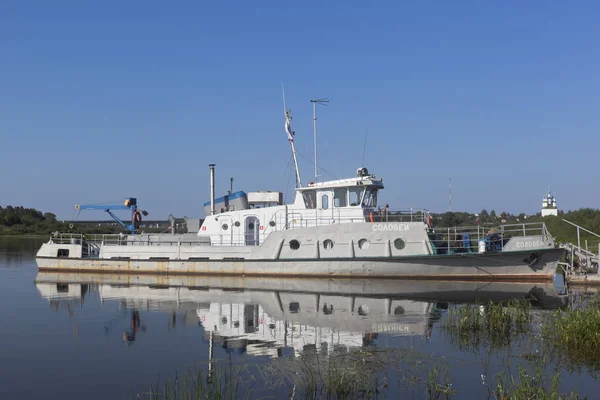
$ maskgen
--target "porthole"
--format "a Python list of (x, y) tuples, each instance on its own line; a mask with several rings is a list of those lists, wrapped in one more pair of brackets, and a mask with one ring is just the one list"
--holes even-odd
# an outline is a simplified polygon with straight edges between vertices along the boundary
[(275, 221), (270, 221), (269, 224), (270, 225), (268, 226), (275, 227), (276, 224)]
[(233, 224), (237, 227), (239, 227), (241, 225), (239, 221), (237, 221)]
[(227, 230), (228, 229), (228, 225), (227, 224), (223, 224), (222, 227), (223, 230)]
[(334, 305), (325, 303), (323, 306), (323, 314), (327, 315), (331, 315), (333, 312), (333, 306)]
[(300, 306), (299, 302), (290, 302), (289, 305), (289, 309), (290, 313), (298, 313), (300, 310)]
[(394, 240), (394, 246), (397, 250), (401, 250), (405, 248), (405, 242), (403, 239), (399, 238), (398, 238)]
[(358, 246), (361, 250), (365, 250), (368, 249), (369, 245), (369, 241), (368, 240), (363, 238), (358, 241)]
[(254, 225), (253, 223), (249, 223), (248, 226), (249, 229), (252, 230), (254, 229)]
[(367, 316), (369, 313), (369, 309), (367, 305), (360, 305), (358, 309), (358, 314), (362, 316)]
[(222, 317), (221, 322), (222, 324), (226, 324), (228, 320), (227, 319), (226, 317)]
[(300, 246), (300, 244), (298, 240), (294, 239), (290, 241), (289, 244), (290, 249), (294, 250), (298, 250)]
[(404, 307), (400, 306), (396, 306), (394, 310), (394, 315), (401, 315), (405, 314), (405, 310)]
[(323, 241), (323, 245), (325, 249), (332, 249), (334, 247), (334, 243), (331, 239), (327, 239)]

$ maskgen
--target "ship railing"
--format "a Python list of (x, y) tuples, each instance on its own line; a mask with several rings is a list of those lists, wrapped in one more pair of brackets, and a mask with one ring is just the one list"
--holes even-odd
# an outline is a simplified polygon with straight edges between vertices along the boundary
[(83, 234), (73, 233), (53, 232), (50, 238), (52, 243), (61, 244), (81, 244), (83, 240)]
[(430, 214), (428, 210), (424, 209), (403, 209), (399, 210), (379, 209), (359, 208), (353, 213), (344, 208), (334, 208), (327, 210), (320, 209), (296, 211), (291, 211), (281, 210), (275, 213), (268, 223), (274, 226), (283, 227), (283, 229), (294, 229), (343, 223), (393, 222), (425, 222)]
[(189, 237), (184, 240), (172, 238), (166, 238), (158, 234), (152, 234), (140, 236), (136, 235), (131, 236), (124, 234), (91, 234), (61, 233), (56, 233), (52, 234), (51, 239), (53, 243), (62, 244), (81, 244), (84, 248), (84, 253), (86, 249), (92, 254), (96, 252), (101, 245), (118, 246), (164, 246), (168, 245), (195, 246), (203, 244), (201, 238), (190, 240)]
[(539, 236), (545, 242), (553, 239), (544, 222), (536, 222), (534, 223), (504, 224), (495, 226), (489, 225), (464, 226), (446, 227), (435, 226), (430, 230), (429, 235), (430, 242), (434, 254), (471, 253), (479, 252), (479, 243), (483, 240), (485, 244), (485, 251), (504, 251), (505, 246), (512, 237), (526, 237)]
[(104, 245), (133, 246), (197, 246), (201, 244), (200, 238), (193, 237), (193, 239), (188, 237), (183, 240), (180, 238), (171, 236), (167, 237), (160, 234), (132, 235), (109, 234), (101, 236), (101, 243)]

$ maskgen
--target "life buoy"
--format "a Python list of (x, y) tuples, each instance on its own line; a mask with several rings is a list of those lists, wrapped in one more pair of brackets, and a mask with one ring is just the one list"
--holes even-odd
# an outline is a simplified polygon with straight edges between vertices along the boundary
[(132, 220), (133, 226), (134, 224), (135, 229), (138, 229), (142, 220), (142, 216), (140, 212), (137, 210), (136, 210), (133, 215)]

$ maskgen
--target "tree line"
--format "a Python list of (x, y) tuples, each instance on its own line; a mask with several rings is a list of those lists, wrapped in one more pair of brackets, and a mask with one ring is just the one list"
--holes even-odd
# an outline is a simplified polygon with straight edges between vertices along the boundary
[[(519, 214), (482, 210), (478, 213), (452, 212), (433, 214), (434, 225), (439, 227), (472, 226), (496, 227), (505, 224), (540, 222), (545, 222), (550, 233), (559, 242), (577, 242), (577, 233), (575, 228), (562, 220), (565, 219), (596, 233), (600, 234), (600, 209), (582, 208), (580, 209), (566, 212), (558, 210), (558, 216), (542, 217), (540, 213), (533, 215)], [(43, 213), (36, 209), (19, 206), (8, 206), (4, 208), (0, 206), (0, 235), (49, 234), (56, 231), (86, 233), (95, 234), (124, 232), (123, 227), (116, 225), (103, 225), (79, 223), (72, 227), (67, 223), (58, 221), (55, 214), (50, 212)], [(581, 231), (580, 239), (583, 244), (588, 239), (588, 245), (596, 252), (600, 238)]]
[(88, 233), (92, 234), (99, 233), (118, 233), (122, 231), (121, 226), (99, 226), (92, 224), (78, 224), (72, 227), (67, 223), (58, 221), (55, 214), (50, 212), (43, 213), (36, 209), (19, 206), (14, 207), (10, 205), (4, 208), (0, 206), (0, 235), (43, 235), (50, 234), (57, 231), (64, 232), (69, 232)]

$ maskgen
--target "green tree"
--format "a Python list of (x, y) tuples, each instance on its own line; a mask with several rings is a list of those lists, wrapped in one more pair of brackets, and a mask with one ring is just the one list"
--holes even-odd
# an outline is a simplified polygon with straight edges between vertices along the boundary
[(44, 214), (44, 220), (50, 222), (56, 222), (56, 215), (53, 213), (47, 212), (45, 213)]

